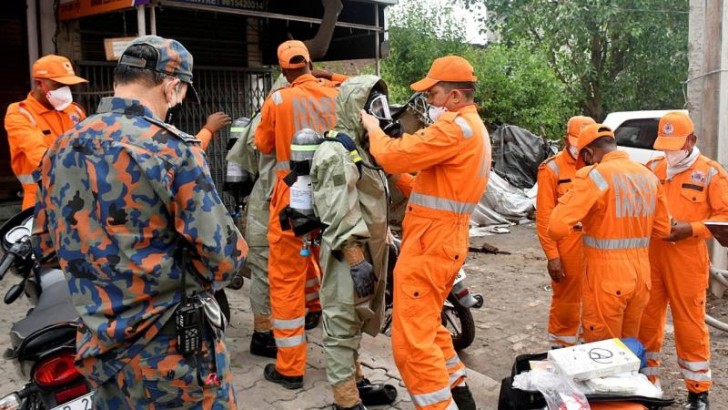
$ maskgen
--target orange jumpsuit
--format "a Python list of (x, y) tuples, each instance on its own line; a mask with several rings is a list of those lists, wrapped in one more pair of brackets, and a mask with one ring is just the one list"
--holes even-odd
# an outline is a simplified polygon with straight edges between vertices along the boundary
[(26, 99), (8, 106), (5, 118), (5, 127), (7, 132), (11, 158), (11, 168), (22, 185), (24, 191), (23, 195), (22, 208), (26, 209), (35, 206), (37, 185), (33, 180), (32, 173), (37, 170), (46, 151), (59, 136), (86, 118), (86, 113), (78, 104), (73, 103), (61, 111), (46, 107), (29, 94)]
[(289, 172), (290, 148), (293, 135), (302, 128), (310, 128), (321, 133), (334, 127), (336, 118), (335, 101), (338, 92), (334, 82), (318, 80), (309, 73), (299, 77), (288, 87), (276, 91), (269, 96), (262, 107), (260, 124), (255, 132), (255, 143), (260, 153), (267, 154), (275, 151), (277, 163), (276, 181), (271, 199), (268, 238), (270, 246), (269, 255), (269, 276), (274, 338), (277, 346), (276, 370), (282, 375), (291, 377), (302, 376), (305, 370), (307, 346), (304, 333), (306, 297), (306, 284), (317, 294), (318, 286), (311, 288), (311, 284), (317, 283), (320, 271), (315, 253), (308, 257), (302, 257), (299, 253), (303, 245), (302, 239), (295, 236), (292, 230), (282, 230), (279, 218), (280, 212), (290, 204), (289, 188), (283, 180)]
[(712, 237), (703, 222), (709, 219), (728, 221), (728, 174), (719, 164), (701, 155), (691, 167), (666, 181), (667, 164), (663, 157), (648, 163), (663, 184), (672, 218), (677, 221), (690, 222), (693, 229), (693, 236), (676, 242), (653, 241), (650, 246), (650, 254), (652, 285), (649, 304), (645, 310), (640, 331), (640, 340), (646, 347), (648, 358), (648, 367), (642, 371), (656, 383), (660, 364), (659, 357), (663, 342), (666, 318), (666, 310), (669, 303), (673, 319), (678, 362), (688, 390), (697, 393), (709, 391), (711, 384), (709, 333), (704, 322), (705, 316), (706, 291), (709, 281), (710, 260), (705, 240)]
[(381, 130), (370, 135), (371, 153), (379, 164), (390, 174), (419, 171), (414, 180), (403, 224), (403, 238), (401, 252), (395, 268), (392, 340), (394, 358), (404, 382), (417, 408), (444, 409), (454, 405), (450, 389), (461, 384), (465, 376), (465, 367), (454, 350), (450, 333), (441, 323), (440, 314), (445, 300), (451, 289), (455, 276), (467, 257), (469, 239), (468, 232), (470, 216), (485, 190), (490, 169), (491, 152), (488, 134), (474, 106), (467, 106), (456, 112), (447, 112), (431, 126), (414, 134), (405, 134), (399, 139), (388, 138)]
[(657, 178), (643, 165), (629, 160), (627, 153), (614, 151), (605, 155), (599, 164), (583, 168), (577, 171), (571, 188), (560, 200), (550, 217), (549, 232), (551, 238), (558, 241), (568, 236), (575, 225), (580, 221), (583, 225), (583, 244), (586, 261), (586, 273), (582, 288), (582, 324), (584, 341), (591, 342), (612, 338), (637, 337), (643, 311), (649, 300), (650, 277), (648, 249), (651, 238), (663, 238), (670, 234), (670, 224), (664, 192)]
[(553, 293), (549, 316), (548, 337), (550, 345), (571, 346), (577, 344), (580, 318), (581, 300), (581, 286), (585, 263), (582, 246), (582, 234), (578, 231), (571, 232), (564, 238), (558, 241), (552, 240), (548, 234), (549, 218), (559, 198), (563, 196), (572, 186), (572, 180), (576, 171), (576, 161), (566, 149), (542, 163), (539, 168), (537, 180), (538, 187), (536, 209), (536, 222), (538, 236), (546, 256), (549, 260), (560, 258), (564, 275), (563, 279), (559, 282), (552, 281)]

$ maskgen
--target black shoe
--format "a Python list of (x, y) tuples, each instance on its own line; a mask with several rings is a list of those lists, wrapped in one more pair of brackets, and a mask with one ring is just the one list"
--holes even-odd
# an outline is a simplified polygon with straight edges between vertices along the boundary
[(465, 386), (458, 386), (452, 389), (451, 388), (451, 392), (453, 400), (460, 410), (476, 410), (476, 405), (470, 390), (466, 384)]
[(277, 356), (277, 349), (272, 330), (267, 332), (254, 332), (251, 339), (250, 346), (250, 353), (254, 355), (275, 359)]
[(264, 376), (266, 380), (279, 384), (288, 389), (298, 389), (302, 388), (303, 384), (303, 376), (285, 376), (279, 373), (275, 368), (275, 364), (271, 363), (266, 366), (264, 370)]
[(684, 407), (685, 410), (709, 410), (708, 392), (697, 393), (689, 392), (687, 402)]
[(334, 404), (333, 406), (333, 410), (367, 410), (367, 408), (361, 403), (351, 407), (346, 407), (346, 408), (338, 406), (339, 405)]
[(310, 330), (315, 329), (319, 325), (321, 317), (321, 311), (317, 311), (315, 312), (308, 312), (305, 317), (305, 330)]
[(379, 405), (391, 405), (397, 399), (397, 391), (394, 386), (387, 384), (372, 384), (367, 378), (363, 378), (357, 382), (357, 388), (363, 404), (372, 406)]

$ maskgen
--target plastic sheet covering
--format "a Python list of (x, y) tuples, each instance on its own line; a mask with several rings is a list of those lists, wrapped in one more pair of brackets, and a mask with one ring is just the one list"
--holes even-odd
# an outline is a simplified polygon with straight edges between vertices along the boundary
[(492, 156), (494, 163), (494, 169), (497, 174), (504, 178), (511, 184), (519, 188), (531, 188), (536, 184), (538, 167), (541, 163), (552, 154), (551, 146), (542, 138), (525, 129), (510, 125), (503, 125), (496, 129), (492, 136)]
[(491, 172), (486, 190), (475, 210), (471, 216), (471, 224), (482, 226), (499, 225), (517, 223), (530, 215), (535, 208), (535, 202), (537, 185), (527, 189), (521, 189), (514, 186), (495, 172)]

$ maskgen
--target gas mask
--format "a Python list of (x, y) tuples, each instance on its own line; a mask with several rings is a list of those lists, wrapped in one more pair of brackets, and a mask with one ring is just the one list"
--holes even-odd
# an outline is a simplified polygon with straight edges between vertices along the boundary
[(671, 167), (677, 166), (689, 156), (690, 152), (686, 150), (677, 150), (673, 151), (664, 151), (667, 163)]
[(182, 107), (182, 101), (179, 97), (180, 84), (179, 83), (175, 89), (175, 98), (177, 102), (174, 103), (168, 102), (168, 110), (164, 121), (168, 124), (174, 124), (174, 121), (178, 120), (180, 116), (180, 112)]
[[(395, 138), (401, 137), (403, 131), (401, 125), (398, 121), (393, 120), (386, 95), (375, 90), (371, 94), (364, 107), (364, 110), (379, 120), (380, 128), (389, 136)], [(368, 143), (368, 138), (364, 138)]]
[(62, 111), (70, 105), (73, 101), (71, 90), (69, 86), (64, 86), (54, 90), (47, 90), (45, 96), (49, 103), (53, 106), (56, 111)]

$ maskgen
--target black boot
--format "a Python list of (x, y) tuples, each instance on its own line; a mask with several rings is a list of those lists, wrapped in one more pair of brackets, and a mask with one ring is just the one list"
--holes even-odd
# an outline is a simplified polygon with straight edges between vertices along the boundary
[(361, 403), (351, 407), (341, 407), (335, 404), (333, 406), (333, 410), (367, 410), (367, 408)]
[(387, 384), (372, 384), (367, 378), (363, 378), (357, 382), (357, 388), (363, 404), (372, 406), (379, 405), (390, 405), (397, 399), (397, 391), (394, 386)]
[(687, 402), (684, 407), (685, 410), (709, 410), (708, 392), (697, 393), (689, 392)]
[(298, 389), (302, 388), (303, 384), (303, 376), (285, 376), (279, 373), (275, 368), (275, 364), (271, 363), (266, 366), (264, 370), (264, 376), (266, 380), (279, 384), (288, 389)]
[(251, 339), (250, 346), (250, 353), (254, 355), (276, 359), (277, 353), (277, 349), (272, 331), (267, 332), (254, 332)]
[(453, 400), (460, 410), (476, 410), (476, 407), (474, 399), (468, 386), (464, 385), (465, 386), (458, 386), (452, 389), (451, 388), (451, 392)]
[(305, 330), (310, 330), (315, 329), (319, 325), (321, 317), (321, 311), (317, 311), (315, 312), (308, 312), (305, 317)]

